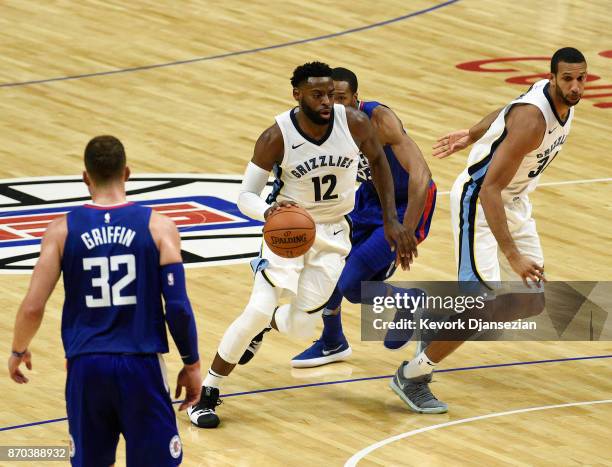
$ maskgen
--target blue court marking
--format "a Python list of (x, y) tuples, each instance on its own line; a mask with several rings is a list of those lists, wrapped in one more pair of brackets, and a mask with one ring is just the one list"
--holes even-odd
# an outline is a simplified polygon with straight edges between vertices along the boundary
[(460, 0), (449, 0), (432, 7), (387, 20), (359, 27), (337, 32), (305, 39), (296, 40), (274, 45), (208, 56), (157, 64), (134, 67), (121, 69), (68, 76), (44, 79), (0, 84), (0, 88), (7, 87), (13, 87), (54, 82), (110, 75), (161, 68), (214, 60), (266, 51), (307, 43), (323, 40), (372, 29), (390, 24), (421, 15), (450, 5), (458, 2)]
[[(546, 360), (507, 363), (465, 367), (452, 368), (439, 370), (435, 370), (434, 373), (441, 373), (483, 369), (536, 364), (596, 359), (607, 358), (612, 358), (612, 355), (603, 355), (599, 356), (576, 357)], [(333, 381), (300, 385), (272, 388), (243, 392), (237, 393), (225, 394), (220, 397), (229, 397), (253, 394), (279, 391), (329, 385), (337, 384), (358, 382), (382, 379), (389, 379), (395, 375), (384, 375), (382, 376), (377, 376)], [(173, 403), (180, 403), (183, 401), (176, 401)]]
[[(440, 370), (436, 370), (435, 373), (441, 373), (472, 370), (537, 364), (574, 361), (599, 359), (612, 358), (612, 355), (600, 355), (596, 356), (591, 356), (577, 357), (543, 360), (485, 365), (453, 368)], [(220, 396), (223, 398), (287, 390), (332, 385), (337, 384), (358, 382), (391, 378), (393, 375), (377, 376), (315, 383), (264, 389), (236, 393), (224, 394)], [(0, 428), (0, 432), (57, 422), (66, 421), (66, 417), (47, 420), (18, 425), (3, 427)], [(172, 404), (178, 404), (184, 401), (178, 400)]]

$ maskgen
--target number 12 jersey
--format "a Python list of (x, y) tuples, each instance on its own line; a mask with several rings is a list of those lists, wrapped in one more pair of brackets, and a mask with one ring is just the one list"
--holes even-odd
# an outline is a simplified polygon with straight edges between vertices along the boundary
[(354, 208), (356, 178), (359, 159), (359, 150), (350, 132), (344, 106), (334, 104), (328, 130), (319, 141), (308, 136), (299, 126), (295, 108), (277, 116), (276, 121), (283, 135), (284, 147), (284, 154), (282, 162), (274, 167), (275, 181), (273, 190), (267, 200), (270, 203), (277, 200), (293, 200), (306, 209), (317, 223), (335, 223)]

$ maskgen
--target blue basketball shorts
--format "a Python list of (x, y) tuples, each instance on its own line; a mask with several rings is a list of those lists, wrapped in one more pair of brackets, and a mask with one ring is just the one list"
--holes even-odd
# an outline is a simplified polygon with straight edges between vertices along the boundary
[[(396, 252), (392, 251), (384, 236), (384, 229), (381, 222), (377, 224), (361, 223), (355, 215), (352, 236), (352, 247), (345, 270), (350, 267), (351, 257), (367, 265), (372, 275), (368, 278), (360, 278), (360, 280), (382, 281), (388, 279), (395, 270)], [(424, 241), (429, 232), (436, 202), (437, 188), (432, 180), (428, 190), (422, 215), (415, 231), (415, 236), (418, 243)], [(400, 209), (404, 212), (405, 208)]]
[(86, 354), (69, 359), (66, 387), (66, 398), (71, 447), (70, 451), (72, 466), (107, 467), (113, 464), (120, 433), (125, 437), (127, 466), (178, 466), (182, 459), (182, 447), (178, 432), (175, 415), (165, 377), (165, 368), (160, 356), (156, 354), (137, 355), (131, 354)]

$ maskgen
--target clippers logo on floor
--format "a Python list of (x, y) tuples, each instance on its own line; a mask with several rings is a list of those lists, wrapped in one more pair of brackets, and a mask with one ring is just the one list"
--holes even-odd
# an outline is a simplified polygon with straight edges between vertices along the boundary
[[(495, 73), (507, 74), (514, 73), (522, 73), (521, 68), (527, 68), (529, 63), (536, 62), (541, 62), (537, 67), (542, 71), (538, 73), (506, 77), (505, 82), (526, 87), (541, 79), (548, 79), (549, 75), (548, 68), (550, 60), (550, 56), (524, 56), (522, 57), (505, 57), (489, 59), (481, 59), (457, 64), (456, 67), (462, 70), (474, 72)], [(612, 84), (590, 84), (595, 81), (599, 81), (601, 77), (589, 71), (582, 99), (594, 99), (593, 107), (604, 109), (612, 108)], [(598, 55), (607, 59), (612, 59), (612, 50), (603, 50)], [(594, 60), (595, 64), (600, 63)]]
[[(244, 262), (258, 255), (261, 242), (262, 223), (244, 216), (236, 206), (241, 180), (239, 176), (191, 175), (152, 175), (132, 177), (126, 184), (128, 200), (150, 207), (156, 211), (169, 217), (176, 223), (180, 233), (183, 259), (187, 267), (208, 266)], [(53, 220), (90, 200), (86, 185), (77, 177), (47, 177), (27, 179), (0, 180), (0, 273), (29, 273), (38, 259), (41, 240), (47, 227)]]

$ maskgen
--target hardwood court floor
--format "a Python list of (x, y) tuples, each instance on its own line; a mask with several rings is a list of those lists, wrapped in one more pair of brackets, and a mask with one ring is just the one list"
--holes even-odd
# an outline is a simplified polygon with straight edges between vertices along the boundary
[[(316, 59), (353, 69), (359, 76), (361, 98), (379, 100), (393, 107), (425, 154), (441, 192), (431, 231), (411, 272), (397, 273), (396, 280), (451, 280), (455, 277), (447, 191), (465, 163), (466, 152), (441, 161), (431, 159), (429, 147), (445, 132), (470, 125), (525, 90), (522, 77), (546, 72), (547, 61), (528, 58), (547, 57), (560, 46), (573, 45), (586, 53), (590, 72), (598, 76), (578, 107), (566, 148), (541, 178), (544, 184), (532, 197), (546, 259), (547, 276), (554, 280), (611, 280), (612, 183), (609, 159), (611, 114), (612, 48), (607, 1), (568, 1), (547, 2), (476, 0), (440, 2), (430, 0), (370, 2), (357, 0), (347, 4), (321, 2), (52, 2), (4, 2), (0, 8), (0, 178), (80, 174), (83, 146), (95, 134), (110, 133), (123, 139), (133, 173), (187, 173), (242, 174), (258, 134), (273, 122), (273, 117), (293, 104), (288, 78), (296, 65)], [(529, 408), (612, 399), (610, 360), (605, 358), (439, 372), (432, 390), (451, 405), (448, 415), (416, 416), (390, 391), (384, 378), (226, 397), (219, 411), (223, 421), (218, 431), (202, 431), (190, 425), (182, 413), (177, 419), (185, 447), (185, 465), (341, 465), (361, 449), (390, 437), (424, 427), (475, 417)], [(406, 437), (368, 454), (359, 465), (580, 465), (610, 465), (611, 404), (591, 404), (515, 413), (448, 426)], [(270, 334), (252, 365), (237, 369), (222, 388), (225, 394), (389, 375), (410, 352), (386, 353), (378, 343), (359, 343), (358, 308), (345, 307), (345, 328), (355, 351), (351, 361), (313, 370), (291, 371), (288, 360), (309, 344)], [(49, 302), (46, 318), (33, 345), (34, 365), (30, 384), (18, 387), (6, 378), (0, 380), (0, 428), (64, 417), (64, 363), (59, 334), (61, 287)], [(207, 368), (225, 328), (242, 309), (250, 293), (251, 276), (248, 264), (188, 270), (189, 290), (197, 315), (203, 370)], [(610, 341), (468, 344), (440, 365), (440, 370), (612, 354)], [(57, 422), (1, 431), (0, 445), (67, 444), (67, 423)], [(5, 318), (0, 325), (0, 341), (8, 354), (15, 310), (27, 288), (28, 276), (0, 275)], [(480, 73), (457, 68), (460, 63), (508, 57), (514, 61), (482, 65), (490, 71)], [(166, 358), (171, 382), (180, 367), (175, 349)], [(117, 465), (125, 464), (121, 448)]]

